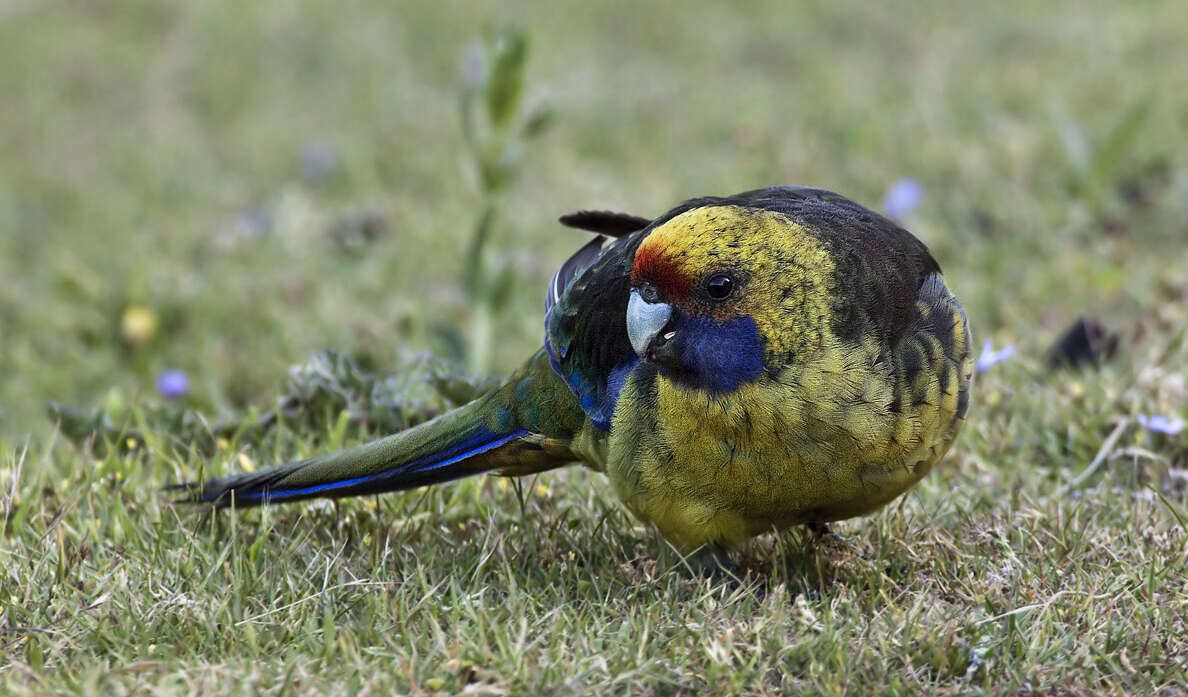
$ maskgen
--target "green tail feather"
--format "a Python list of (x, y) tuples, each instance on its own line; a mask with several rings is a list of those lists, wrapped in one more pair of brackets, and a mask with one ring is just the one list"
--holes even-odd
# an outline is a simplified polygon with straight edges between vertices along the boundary
[(219, 507), (247, 506), (320, 497), (345, 497), (408, 489), (439, 483), (494, 470), (517, 475), (545, 471), (577, 460), (567, 446), (586, 420), (575, 399), (549, 367), (542, 350), (499, 389), (416, 427), (358, 446), (256, 471), (198, 482), (185, 483), (172, 487), (186, 492), (185, 502), (210, 502)]

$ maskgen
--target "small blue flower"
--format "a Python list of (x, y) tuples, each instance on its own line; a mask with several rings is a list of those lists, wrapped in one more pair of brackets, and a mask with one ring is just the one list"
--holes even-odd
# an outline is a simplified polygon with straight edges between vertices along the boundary
[(993, 350), (991, 342), (988, 338), (984, 343), (982, 352), (977, 361), (976, 366), (977, 372), (981, 373), (986, 371), (994, 366), (1011, 358), (1015, 355), (1016, 351), (1014, 346), (1010, 345), (998, 350)]
[(156, 383), (157, 390), (161, 396), (167, 399), (177, 399), (183, 397), (189, 392), (190, 386), (188, 376), (183, 372), (179, 370), (169, 370), (161, 373), (157, 376)]
[(461, 56), (461, 72), (463, 79), (470, 88), (482, 88), (487, 82), (489, 75), (486, 57), (482, 44), (476, 40), (470, 42), (465, 46)]
[(302, 176), (306, 179), (312, 181), (323, 181), (329, 178), (336, 170), (338, 163), (338, 157), (337, 152), (331, 144), (318, 140), (312, 140), (303, 145), (299, 153), (299, 163)]
[(240, 239), (246, 240), (251, 239), (258, 239), (266, 236), (272, 232), (274, 222), (272, 213), (268, 209), (261, 207), (252, 207), (243, 210), (236, 215), (232, 223), (233, 233)]
[(1157, 414), (1148, 415), (1144, 414), (1138, 414), (1137, 419), (1140, 425), (1151, 431), (1157, 432), (1169, 435), (1176, 435), (1185, 427), (1185, 421), (1180, 418)]
[(916, 180), (909, 178), (903, 178), (893, 183), (887, 190), (884, 197), (883, 206), (884, 211), (887, 216), (894, 219), (902, 219), (914, 210), (921, 203), (924, 193), (922, 185)]

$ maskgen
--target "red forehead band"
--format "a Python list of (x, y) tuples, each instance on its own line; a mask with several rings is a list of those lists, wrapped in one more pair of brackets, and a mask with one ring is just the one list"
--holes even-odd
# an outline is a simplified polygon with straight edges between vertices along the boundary
[(639, 285), (643, 283), (649, 283), (657, 287), (661, 292), (670, 297), (683, 297), (687, 295), (693, 285), (691, 281), (674, 266), (668, 258), (655, 249), (641, 246), (637, 251), (634, 258), (631, 280), (633, 285)]

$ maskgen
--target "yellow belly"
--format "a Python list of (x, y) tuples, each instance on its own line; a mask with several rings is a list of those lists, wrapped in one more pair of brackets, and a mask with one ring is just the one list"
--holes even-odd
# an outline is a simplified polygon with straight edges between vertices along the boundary
[[(925, 475), (950, 447), (960, 425), (957, 403), (958, 379), (969, 371), (921, 371), (916, 384), (896, 387), (889, 368), (875, 359), (876, 347), (824, 349), (812, 365), (789, 367), (776, 379), (762, 379), (725, 396), (684, 389), (660, 377), (652, 394), (643, 394), (649, 387), (629, 381), (623, 392), (611, 436), (607, 473), (619, 496), (639, 518), (654, 523), (668, 540), (686, 549), (706, 544), (736, 545), (759, 533), (800, 523), (836, 520), (869, 513), (894, 499)], [(899, 408), (890, 408), (897, 396)]]

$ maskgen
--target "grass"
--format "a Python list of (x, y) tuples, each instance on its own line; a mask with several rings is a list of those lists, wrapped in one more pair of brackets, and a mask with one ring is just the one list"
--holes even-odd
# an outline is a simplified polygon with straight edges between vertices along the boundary
[[(149, 3), (8, 3), (0, 14), (0, 376), (0, 694), (1047, 694), (1188, 694), (1188, 432), (1161, 436), (1134, 422), (1140, 412), (1187, 416), (1188, 392), (1188, 162), (1185, 135), (1188, 10), (1182, 2), (913, 4), (759, 2), (744, 12), (728, 4), (510, 3), (478, 9), (458, 3)], [(473, 319), (463, 254), (486, 196), (471, 168), (457, 115), (460, 54), (487, 26), (522, 25), (530, 39), (525, 104), (554, 108), (552, 129), (525, 147), (518, 177), (502, 191), (486, 254), (516, 282), (491, 312), (491, 366), (506, 372), (539, 345), (542, 292), (555, 266), (585, 240), (554, 225), (555, 215), (586, 206), (656, 214), (684, 197), (776, 183), (816, 183), (877, 207), (890, 182), (912, 176), (927, 192), (905, 223), (931, 245), (981, 339), (1018, 346), (1018, 356), (980, 375), (970, 421), (948, 460), (907, 496), (878, 514), (838, 525), (850, 544), (820, 543), (798, 530), (759, 539), (740, 556), (752, 584), (738, 589), (686, 572), (678, 556), (621, 510), (599, 475), (573, 469), (518, 483), (489, 478), (408, 494), (213, 516), (171, 505), (158, 486), (191, 475), (283, 460), (368, 437), (332, 413), (309, 429), (286, 421), (259, 440), (228, 436), (209, 457), (154, 421), (156, 373), (181, 368), (193, 381), (185, 406), (214, 419), (246, 424), (275, 405), (289, 367), (330, 346), (379, 373), (406, 370), (423, 350), (463, 361)], [(1091, 315), (1123, 335), (1119, 355), (1096, 370), (1050, 371), (1042, 352), (1079, 315)], [(121, 448), (76, 447), (44, 415), (47, 400), (107, 409), (141, 435)], [(340, 232), (362, 216), (384, 221), (378, 239), (343, 244)], [(301, 151), (333, 153), (327, 175), (302, 175)]]

